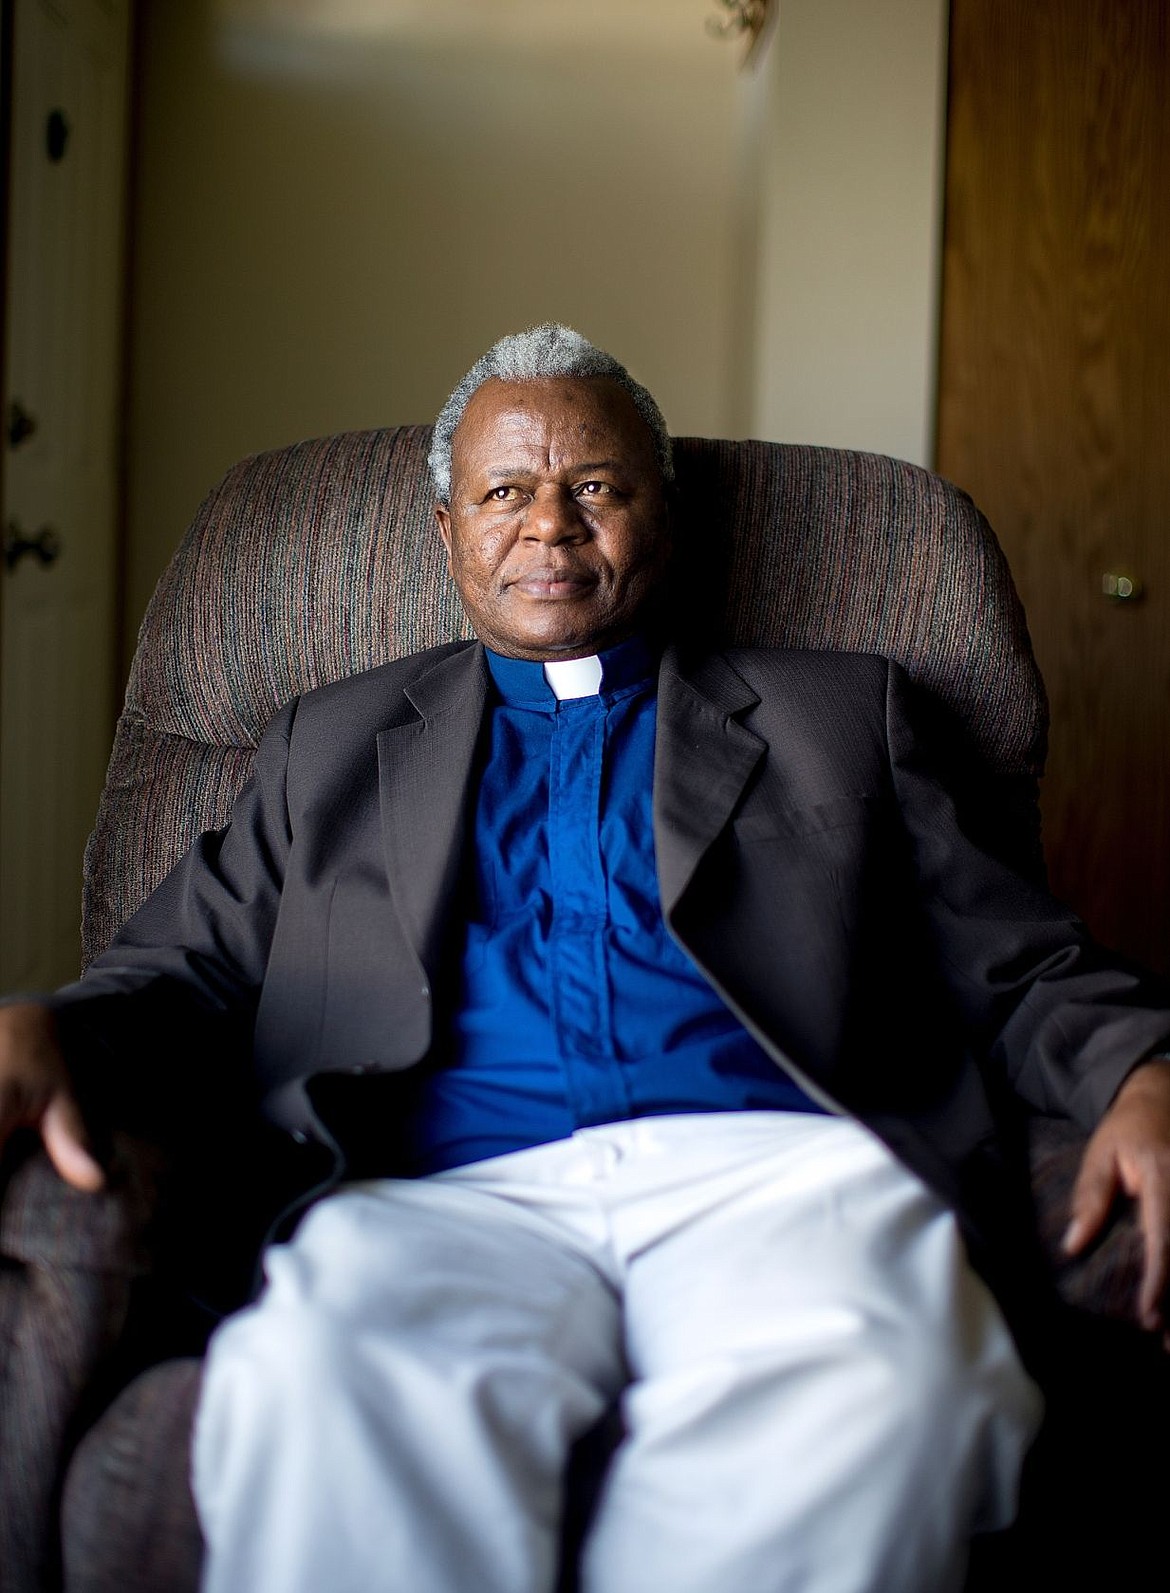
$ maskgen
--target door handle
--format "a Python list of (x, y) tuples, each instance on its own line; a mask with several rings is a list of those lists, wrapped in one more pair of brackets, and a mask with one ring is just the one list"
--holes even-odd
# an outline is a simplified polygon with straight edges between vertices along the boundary
[(1102, 595), (1114, 602), (1119, 603), (1125, 602), (1130, 603), (1141, 600), (1145, 594), (1144, 584), (1139, 577), (1121, 572), (1107, 572), (1102, 576), (1101, 583)]

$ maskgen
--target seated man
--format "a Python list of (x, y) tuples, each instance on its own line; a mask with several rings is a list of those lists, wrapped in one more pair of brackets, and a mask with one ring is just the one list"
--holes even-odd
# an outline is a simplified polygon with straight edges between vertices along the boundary
[(1008, 1523), (1041, 1403), (1008, 1326), (1027, 1327), (1028, 1281), (993, 1105), (1006, 1092), (1093, 1125), (1068, 1245), (1087, 1245), (1120, 1190), (1139, 1200), (1149, 1253), (1141, 1304), (1146, 1326), (1160, 1328), (1170, 1221), (1170, 996), (1101, 952), (1069, 913), (975, 839), (924, 738), (916, 695), (895, 665), (858, 655), (687, 648), (658, 604), (670, 557), (671, 446), (657, 405), (618, 363), (564, 328), (546, 327), (499, 342), (458, 385), (439, 418), (431, 460), (450, 569), (479, 641), (442, 647), (308, 693), (276, 715), (227, 830), (201, 839), (77, 986), (0, 1013), (0, 1131), (37, 1126), (60, 1173), (83, 1189), (100, 1184), (57, 1031), (81, 1017), (112, 1046), (139, 1021), (247, 1024), (254, 1072), (272, 1121), (334, 1150), (332, 1185), (286, 1242), (267, 1249), (265, 1290), (213, 1337), (195, 1437), (194, 1474), (210, 1593), (551, 1593), (569, 1447), (619, 1398), (626, 1432), (606, 1476), (580, 1561), (585, 1593), (937, 1593), (961, 1585), (969, 1535)]

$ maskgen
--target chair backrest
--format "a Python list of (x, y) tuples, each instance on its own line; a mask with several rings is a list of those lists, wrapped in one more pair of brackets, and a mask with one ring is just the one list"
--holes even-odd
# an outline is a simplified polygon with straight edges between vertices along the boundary
[[(98, 818), (85, 858), (84, 959), (97, 955), (200, 830), (223, 824), (267, 720), (284, 701), (314, 686), (470, 632), (448, 578), (432, 515), (433, 494), (426, 465), (429, 426), (340, 434), (253, 457), (233, 468), (205, 502), (161, 581), (143, 622)], [(679, 626), (703, 626), (719, 641), (873, 652), (896, 660), (958, 715), (989, 772), (1010, 782), (1033, 782), (1043, 762), (1046, 709), (1023, 617), (1003, 556), (988, 526), (963, 493), (922, 469), (878, 455), (772, 443), (680, 439), (676, 445), (679, 497)]]

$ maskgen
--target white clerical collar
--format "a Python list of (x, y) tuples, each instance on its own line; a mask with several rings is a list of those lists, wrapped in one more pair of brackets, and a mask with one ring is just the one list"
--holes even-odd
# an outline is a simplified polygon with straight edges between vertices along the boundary
[(598, 694), (601, 686), (603, 671), (600, 656), (592, 656), (570, 660), (543, 663), (543, 674), (557, 701), (582, 698)]

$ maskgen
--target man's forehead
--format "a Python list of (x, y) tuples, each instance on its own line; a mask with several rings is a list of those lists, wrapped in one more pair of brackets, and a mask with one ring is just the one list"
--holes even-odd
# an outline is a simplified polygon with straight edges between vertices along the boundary
[(566, 376), (516, 379), (490, 377), (471, 396), (453, 436), (453, 447), (460, 452), (486, 443), (519, 441), (549, 427), (582, 438), (601, 434), (618, 435), (629, 443), (635, 437), (653, 451), (652, 435), (628, 392), (610, 377)]

